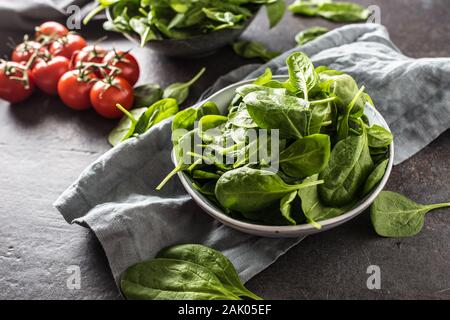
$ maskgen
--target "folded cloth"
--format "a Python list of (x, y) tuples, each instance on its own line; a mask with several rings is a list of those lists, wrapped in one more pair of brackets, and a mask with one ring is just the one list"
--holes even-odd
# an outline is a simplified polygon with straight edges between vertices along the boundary
[[(153, 258), (161, 248), (180, 243), (199, 243), (218, 249), (228, 256), (237, 269), (242, 280), (246, 281), (267, 267), (302, 239), (272, 239), (255, 237), (238, 232), (222, 225), (202, 211), (189, 197), (178, 180), (174, 178), (162, 192), (155, 191), (155, 187), (173, 167), (170, 160), (171, 146), (171, 119), (161, 123), (142, 136), (128, 141), (109, 151), (87, 168), (78, 179), (54, 204), (68, 222), (86, 225), (92, 229), (101, 243), (108, 258), (113, 275), (117, 281), (121, 273), (135, 263)], [(303, 46), (293, 49), (263, 66), (249, 66), (243, 67), (219, 79), (208, 94), (236, 81), (257, 76), (268, 66), (277, 74), (287, 74), (284, 61), (289, 52), (302, 51), (311, 56), (315, 66), (324, 65), (352, 74), (359, 83), (365, 85), (380, 112), (384, 115), (396, 137), (396, 163), (403, 161), (422, 148), (450, 126), (450, 59), (412, 59), (402, 55), (392, 43), (384, 27), (374, 24), (348, 25), (335, 30)]]

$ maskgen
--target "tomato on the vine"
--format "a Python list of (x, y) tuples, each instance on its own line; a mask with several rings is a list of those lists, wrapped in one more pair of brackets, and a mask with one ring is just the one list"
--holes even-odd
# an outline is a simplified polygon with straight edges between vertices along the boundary
[(26, 71), (25, 71), (23, 66), (15, 62), (5, 62), (0, 64), (0, 98), (10, 102), (11, 103), (16, 103), (21, 102), (25, 100), (30, 97), (33, 92), (34, 88), (34, 84), (30, 72), (27, 72), (28, 78), (28, 82), (18, 79), (23, 79)]
[(73, 60), (73, 66), (74, 68), (78, 66), (80, 62), (87, 63), (102, 63), (104, 58), (106, 54), (106, 50), (98, 46), (92, 45), (94, 46), (89, 46), (85, 47), (80, 51), (74, 55)]
[(58, 82), (61, 77), (69, 70), (70, 61), (66, 58), (61, 56), (57, 56), (48, 61), (41, 60), (37, 62), (32, 71), (33, 80), (35, 81), (36, 86), (46, 93), (50, 95), (56, 95), (58, 91)]
[(69, 34), (69, 30), (64, 26), (61, 24), (57, 22), (51, 21), (47, 21), (49, 22), (45, 22), (36, 28), (36, 38), (38, 38), (42, 36), (43, 35), (48, 36), (61, 37), (65, 36)]
[(118, 77), (111, 79), (105, 79), (96, 83), (91, 90), (90, 97), (92, 105), (97, 113), (106, 118), (113, 119), (120, 118), (124, 115), (120, 110), (116, 108), (116, 104), (121, 104), (125, 109), (129, 110), (132, 108), (134, 101), (134, 94), (132, 86), (124, 78)]
[(24, 42), (18, 45), (14, 50), (11, 57), (12, 61), (19, 63), (27, 63), (33, 55), (37, 52), (45, 52), (45, 50), (40, 43), (33, 41), (24, 41)]
[(87, 72), (82, 71), (77, 69), (66, 72), (60, 79), (58, 83), (58, 92), (59, 96), (64, 103), (64, 104), (73, 109), (78, 110), (84, 110), (92, 107), (90, 96), (90, 92), (95, 83), (97, 78), (94, 74)]
[(137, 61), (134, 56), (127, 52), (119, 51), (114, 50), (108, 53), (105, 57), (103, 61), (111, 66), (119, 68), (120, 70), (119, 76), (127, 80), (131, 86), (134, 86), (137, 82), (139, 78), (140, 74), (140, 70), (139, 65)]
[(73, 34), (68, 34), (68, 35), (58, 39), (51, 44), (49, 50), (52, 55), (59, 56), (63, 56), (70, 60), (74, 53), (83, 49), (88, 45), (85, 39), (79, 35)]

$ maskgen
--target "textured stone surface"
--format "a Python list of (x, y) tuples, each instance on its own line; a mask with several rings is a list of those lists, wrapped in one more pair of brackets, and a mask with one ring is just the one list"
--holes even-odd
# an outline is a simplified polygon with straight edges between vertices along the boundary
[[(75, 113), (65, 107), (56, 99), (37, 94), (28, 102), (12, 107), (0, 101), (0, 299), (115, 299), (119, 297), (100, 244), (89, 231), (80, 227), (67, 225), (51, 204), (88, 164), (108, 149), (106, 135), (115, 123), (98, 118), (93, 112)], [(337, 229), (308, 238), (247, 284), (249, 288), (268, 299), (328, 299), (450, 298), (450, 210), (440, 210), (429, 215), (423, 233), (411, 239), (385, 239), (375, 236), (367, 213)], [(450, 11), (447, 0), (359, 0), (365, 4), (378, 4), (381, 9), (381, 22), (387, 26), (394, 41), (405, 54), (414, 57), (450, 56)], [(401, 192), (419, 202), (448, 201), (450, 196), (450, 131), (447, 131), (427, 148), (395, 169), (389, 182), (388, 189)], [(197, 60), (184, 60), (161, 57), (143, 49), (135, 49), (143, 70), (142, 83), (157, 82), (163, 85), (189, 78), (203, 66), (208, 68), (207, 73), (192, 90), (191, 102), (220, 75), (250, 61), (236, 57), (228, 47), (212, 56)], [(261, 13), (243, 37), (265, 42), (274, 50), (288, 49), (294, 45), (294, 35), (306, 26), (320, 25), (335, 27), (339, 25), (320, 20), (297, 17), (287, 13), (282, 23), (268, 33), (266, 18)], [(371, 291), (366, 288), (367, 266), (380, 265), (382, 274), (382, 290)], [(82, 290), (68, 291), (66, 284), (68, 276), (67, 269), (69, 265), (80, 265), (82, 275)], [(121, 38), (112, 36), (105, 45), (129, 49), (132, 45)], [(90, 34), (83, 30), (83, 34), (93, 39), (99, 38), (100, 33)], [(17, 34), (10, 34), (15, 40), (21, 37)]]

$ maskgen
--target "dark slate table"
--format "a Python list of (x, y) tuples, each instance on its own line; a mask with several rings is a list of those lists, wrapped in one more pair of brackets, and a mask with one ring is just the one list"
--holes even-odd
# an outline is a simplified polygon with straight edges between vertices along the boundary
[[(0, 101), (0, 299), (120, 299), (109, 270), (106, 258), (99, 243), (91, 232), (78, 226), (69, 226), (53, 207), (52, 203), (64, 189), (70, 185), (87, 165), (109, 149), (106, 136), (116, 123), (101, 119), (92, 112), (76, 113), (66, 108), (56, 99), (37, 94), (28, 102), (14, 107)], [(430, 215), (421, 234), (411, 239), (384, 239), (375, 235), (367, 213), (333, 230), (309, 237), (248, 283), (248, 287), (267, 299), (399, 299), (420, 298), (441, 299), (450, 297), (450, 210), (441, 210)], [(381, 9), (381, 22), (387, 26), (394, 41), (403, 52), (412, 57), (425, 57), (450, 56), (450, 11), (447, 0), (359, 0), (365, 4), (378, 4)], [(401, 192), (420, 202), (450, 201), (450, 130), (429, 146), (394, 170), (387, 188)], [(139, 58), (143, 72), (141, 82), (156, 82), (162, 85), (189, 78), (204, 65), (209, 70), (192, 91), (191, 103), (219, 76), (250, 61), (236, 57), (228, 47), (212, 56), (197, 60), (180, 60), (162, 57), (144, 49), (133, 49)], [(265, 16), (260, 15), (244, 36), (248, 38), (265, 42), (274, 50), (288, 49), (294, 45), (293, 36), (303, 28), (314, 25), (339, 26), (319, 19), (306, 19), (287, 13), (282, 24), (268, 32)], [(367, 267), (376, 264), (381, 268), (381, 290), (367, 290)], [(67, 267), (77, 264), (81, 269), (81, 290), (67, 289)], [(112, 37), (106, 44), (128, 49), (131, 45), (120, 37)], [(86, 28), (81, 32), (92, 39), (98, 38), (100, 33), (92, 34)]]

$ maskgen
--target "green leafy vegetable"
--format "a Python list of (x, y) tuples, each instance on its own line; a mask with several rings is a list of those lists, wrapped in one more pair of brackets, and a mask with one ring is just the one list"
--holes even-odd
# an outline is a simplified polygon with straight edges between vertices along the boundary
[(175, 83), (169, 86), (164, 90), (163, 97), (166, 98), (172, 98), (176, 100), (181, 105), (186, 100), (189, 95), (189, 91), (191, 86), (197, 82), (207, 69), (203, 68), (193, 79), (188, 82), (184, 83)]
[(312, 27), (299, 32), (295, 37), (295, 41), (296, 41), (298, 45), (303, 45), (309, 42), (326, 33), (330, 30), (329, 29), (324, 27)]
[(180, 245), (168, 248), (160, 252), (157, 256), (157, 258), (175, 259), (176, 260), (188, 261), (202, 266), (212, 271), (221, 282), (224, 287), (238, 297), (248, 297), (257, 300), (261, 300), (261, 298), (257, 296), (244, 287), (233, 265), (228, 258), (227, 258), (221, 253), (213, 249), (201, 245), (189, 244), (184, 245)]
[(222, 206), (234, 210), (241, 212), (254, 212), (266, 208), (289, 193), (313, 185), (322, 183), (322, 180), (304, 184), (288, 185), (276, 174), (269, 171), (253, 169), (246, 167), (235, 169), (236, 170), (229, 171), (222, 176), (217, 183), (216, 190), (216, 197)]
[(401, 195), (393, 192), (382, 191), (371, 207), (371, 219), (376, 232), (381, 236), (388, 237), (410, 237), (419, 233), (423, 227), (425, 218), (425, 214), (432, 210), (446, 207), (450, 207), (450, 203), (446, 203), (429, 205), (423, 205), (416, 203)]
[(372, 161), (367, 143), (367, 138), (365, 135), (357, 136), (352, 135), (337, 143), (331, 153), (331, 157), (328, 166), (320, 175), (320, 179), (326, 181), (319, 188), (319, 192), (321, 199), (326, 205), (339, 207), (350, 203), (356, 196), (358, 192), (365, 182), (367, 178), (372, 171), (374, 166)]
[(281, 20), (285, 11), (284, 0), (197, 0), (193, 1), (169, 0), (98, 0), (98, 7), (88, 14), (84, 20), (85, 25), (96, 15), (108, 8), (111, 16), (112, 21), (107, 21), (104, 26), (105, 30), (120, 32), (135, 35), (140, 38), (141, 46), (145, 46), (148, 42), (161, 39), (186, 39), (214, 31), (225, 29), (242, 29), (247, 23), (258, 11), (261, 6), (266, 6), (271, 28)]
[[(322, 226), (318, 222), (337, 217), (348, 211), (346, 210), (352, 206), (348, 205), (344, 208), (340, 208), (328, 207), (323, 204), (320, 199), (318, 191), (318, 186), (314, 185), (309, 187), (298, 190), (298, 194), (301, 200), (302, 209), (304, 214), (307, 219), (307, 222), (316, 228), (321, 230)], [(318, 180), (319, 175), (314, 175), (307, 178), (304, 182), (313, 182)]]
[(329, 135), (319, 134), (311, 135), (296, 141), (287, 148), (281, 152), (279, 162), (283, 171), (290, 176), (301, 178), (307, 177), (322, 172), (327, 165), (330, 157), (331, 144)]
[(265, 61), (268, 61), (280, 55), (280, 52), (271, 51), (267, 49), (264, 45), (258, 42), (252, 41), (238, 41), (233, 44), (233, 49), (236, 54), (244, 58), (252, 59), (253, 58), (260, 58)]
[(389, 163), (389, 159), (385, 159), (385, 160), (378, 164), (373, 171), (369, 176), (367, 179), (363, 188), (362, 195), (368, 195), (378, 184), (383, 178), (384, 176)]
[(371, 126), (364, 112), (367, 103), (372, 103), (370, 98), (351, 76), (322, 66), (315, 69), (309, 57), (297, 51), (287, 58), (289, 77), (284, 83), (273, 78), (271, 70), (267, 69), (254, 82), (238, 86), (225, 114), (221, 116), (215, 102), (207, 102), (197, 109), (188, 109), (177, 114), (173, 124), (173, 142), (178, 161), (177, 166), (158, 187), (158, 191), (176, 174), (182, 171), (190, 178), (195, 189), (204, 195), (231, 217), (254, 223), (285, 226), (306, 223), (320, 229), (322, 221), (340, 216), (352, 208), (382, 180), (389, 163), (392, 134), (378, 125)]
[(289, 6), (289, 10), (297, 14), (309, 16), (320, 16), (326, 19), (337, 22), (355, 22), (367, 20), (370, 14), (370, 11), (358, 4), (347, 2), (332, 2), (332, 0), (296, 0), (293, 4)]
[(134, 92), (135, 100), (134, 104), (134, 108), (145, 108), (152, 105), (159, 100), (163, 99), (163, 91), (159, 85), (155, 84), (148, 84), (134, 88)]

